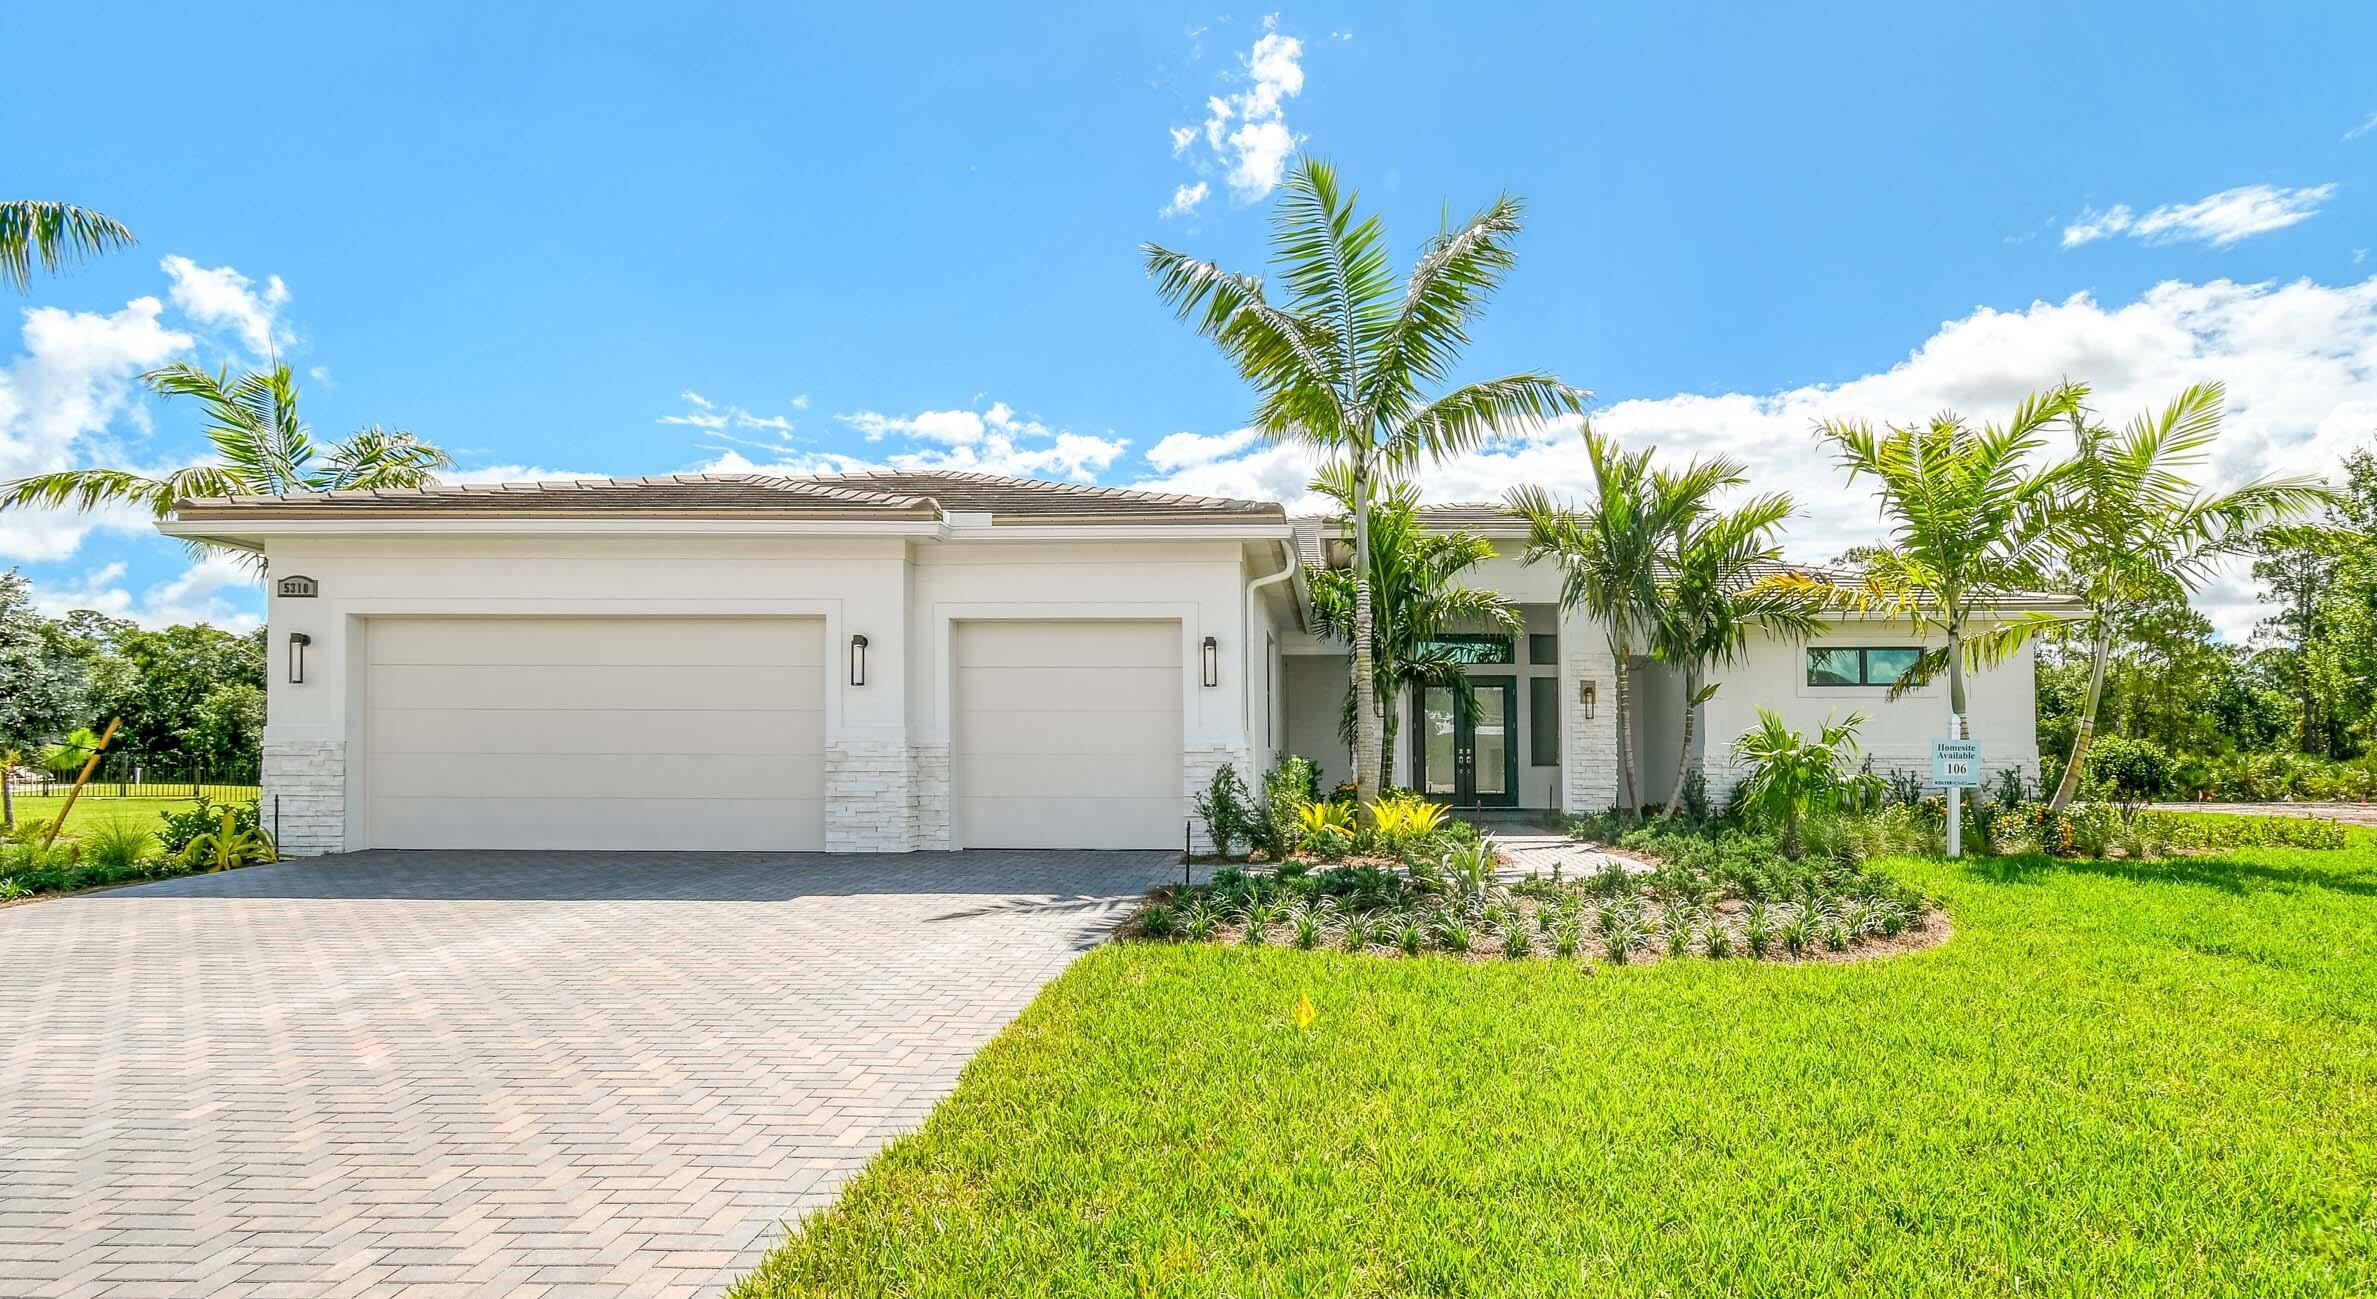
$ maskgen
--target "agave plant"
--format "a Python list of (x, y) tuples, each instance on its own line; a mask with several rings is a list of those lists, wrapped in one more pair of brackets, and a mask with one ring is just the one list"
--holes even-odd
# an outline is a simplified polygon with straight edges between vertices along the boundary
[(1447, 850), (1443, 860), (1444, 873), (1454, 883), (1470, 906), (1482, 909), (1488, 888), (1494, 878), (1496, 866), (1496, 850), (1493, 839), (1489, 836)]
[(238, 828), (236, 809), (226, 808), (220, 826), (215, 830), (200, 834), (186, 845), (176, 859), (182, 865), (211, 872), (278, 860), (274, 846), (268, 834), (260, 828), (244, 830)]

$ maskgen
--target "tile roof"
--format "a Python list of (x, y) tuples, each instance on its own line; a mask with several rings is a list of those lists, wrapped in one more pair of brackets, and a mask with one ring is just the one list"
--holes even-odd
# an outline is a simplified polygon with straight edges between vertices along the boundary
[(180, 502), (175, 513), (186, 521), (264, 516), (339, 517), (362, 514), (425, 518), (597, 516), (632, 517), (786, 517), (828, 519), (932, 520), (947, 512), (989, 513), (994, 524), (1285, 521), (1284, 509), (1275, 503), (1040, 481), (969, 472), (885, 472), (797, 477), (761, 474), (694, 474), (493, 484), (442, 484), (431, 487), (201, 498)]

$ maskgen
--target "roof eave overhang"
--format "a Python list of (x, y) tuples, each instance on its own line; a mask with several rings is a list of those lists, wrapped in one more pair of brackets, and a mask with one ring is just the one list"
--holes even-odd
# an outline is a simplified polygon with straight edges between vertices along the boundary
[(598, 536), (694, 535), (701, 536), (898, 537), (943, 541), (1154, 540), (1265, 540), (1292, 536), (1285, 520), (1251, 519), (1207, 522), (1143, 522), (1027, 524), (997, 523), (987, 527), (954, 527), (939, 518), (866, 519), (664, 515), (579, 518), (468, 515), (306, 514), (230, 516), (208, 512), (188, 518), (178, 514), (156, 525), (164, 535), (255, 551), (273, 536), (469, 536), (473, 535)]

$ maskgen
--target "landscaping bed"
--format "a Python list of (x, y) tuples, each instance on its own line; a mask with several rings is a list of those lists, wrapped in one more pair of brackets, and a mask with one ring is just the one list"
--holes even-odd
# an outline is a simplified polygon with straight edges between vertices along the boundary
[(255, 803), (216, 804), (203, 797), (173, 802), (153, 812), (153, 826), (128, 816), (74, 821), (51, 842), (48, 830), (54, 818), (23, 818), (0, 839), (0, 905), (176, 877), (207, 870), (226, 869), (274, 859), (269, 836), (261, 828)]
[(2364, 834), (2337, 851), (2250, 847), (2153, 861), (1883, 857), (1867, 867), (1942, 901), (1957, 940), (1910, 959), (1788, 965), (1695, 959), (1635, 965), (1398, 959), (1174, 942), (1110, 944), (1081, 960), (981, 1054), (919, 1133), (895, 1144), (735, 1292), (742, 1296), (1157, 1295), (1539, 1296), (2360, 1294), (2377, 1283), (2377, 879), (2377, 846)]

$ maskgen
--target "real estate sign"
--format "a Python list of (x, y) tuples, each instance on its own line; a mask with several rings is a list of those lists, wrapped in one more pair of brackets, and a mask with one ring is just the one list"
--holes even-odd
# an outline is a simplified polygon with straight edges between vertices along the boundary
[(1980, 745), (1973, 740), (1934, 740), (1932, 748), (1932, 783), (1945, 788), (1978, 788), (1981, 783), (1982, 761)]

